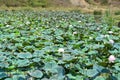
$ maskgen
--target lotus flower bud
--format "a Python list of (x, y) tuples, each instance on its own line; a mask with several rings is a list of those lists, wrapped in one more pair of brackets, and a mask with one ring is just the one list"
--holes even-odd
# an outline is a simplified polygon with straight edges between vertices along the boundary
[(116, 59), (114, 55), (110, 55), (108, 59), (110, 63), (112, 62), (113, 63)]

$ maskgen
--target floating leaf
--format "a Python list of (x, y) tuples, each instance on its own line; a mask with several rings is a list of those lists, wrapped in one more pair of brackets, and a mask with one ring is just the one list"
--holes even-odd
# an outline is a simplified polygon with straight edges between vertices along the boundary
[(104, 77), (100, 76), (99, 76), (94, 79), (95, 80), (106, 80)]
[(40, 60), (40, 58), (35, 58), (31, 60), (33, 60), (33, 62), (39, 62)]
[(70, 61), (74, 59), (75, 57), (69, 54), (63, 54), (63, 58), (62, 56), (63, 60), (64, 61)]
[(18, 53), (17, 57), (18, 56), (20, 58), (32, 58), (32, 54), (30, 53)]
[(43, 74), (40, 70), (34, 70), (36, 71), (31, 71), (33, 72), (29, 73), (32, 77), (38, 78), (42, 78)]
[(5, 56), (0, 56), (0, 61), (4, 61), (6, 58)]
[(58, 66), (56, 62), (52, 61), (53, 62), (49, 62), (45, 63), (44, 69), (47, 71), (53, 72), (57, 72), (57, 69), (56, 69)]
[(8, 77), (8, 75), (6, 73), (2, 72), (0, 72), (0, 79), (2, 79)]
[(25, 67), (29, 65), (30, 65), (30, 63), (28, 59), (23, 59), (25, 60), (18, 60), (17, 63), (18, 67)]
[(87, 76), (89, 77), (93, 77), (99, 73), (97, 70), (93, 69), (88, 69), (90, 70), (86, 70)]
[(3, 68), (8, 68), (9, 65), (8, 62), (0, 62), (0, 67)]

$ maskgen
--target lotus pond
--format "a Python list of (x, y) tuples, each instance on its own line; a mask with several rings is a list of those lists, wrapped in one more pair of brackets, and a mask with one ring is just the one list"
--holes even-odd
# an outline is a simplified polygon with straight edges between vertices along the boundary
[[(82, 14), (78, 12), (64, 12), (58, 11), (60, 12), (48, 11), (37, 12), (29, 11), (0, 11), (0, 80), (120, 80), (120, 29), (116, 26), (109, 26), (101, 17), (101, 22), (96, 22), (93, 15), (86, 14)], [(111, 58), (111, 57), (108, 56), (112, 56), (112, 61)]]

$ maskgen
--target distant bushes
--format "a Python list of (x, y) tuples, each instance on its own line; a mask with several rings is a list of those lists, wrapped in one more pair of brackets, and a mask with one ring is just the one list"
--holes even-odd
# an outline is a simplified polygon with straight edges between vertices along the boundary
[(114, 13), (116, 15), (120, 15), (120, 10), (119, 10)]
[(94, 12), (94, 15), (102, 15), (102, 11), (98, 10), (94, 10), (93, 14)]
[(29, 0), (30, 4), (29, 2), (29, 6), (36, 7), (40, 6), (43, 7), (47, 7), (48, 5), (47, 6), (48, 2), (47, 0), (36, 0), (32, 1), (34, 0)]
[(27, 0), (0, 0), (0, 3), (2, 3), (1, 6), (4, 5), (8, 7), (16, 7), (23, 6), (27, 6)]
[(104, 4), (108, 4), (108, 0), (85, 0), (89, 3), (92, 4), (97, 3)]
[(95, 20), (98, 22), (101, 20), (102, 15), (102, 11), (100, 10), (94, 10), (94, 12), (93, 12)]
[(48, 6), (47, 3), (48, 5), (48, 0), (0, 0), (0, 6), (4, 5), (8, 7), (17, 7), (24, 6), (22, 7), (26, 6), (37, 7), (47, 7)]

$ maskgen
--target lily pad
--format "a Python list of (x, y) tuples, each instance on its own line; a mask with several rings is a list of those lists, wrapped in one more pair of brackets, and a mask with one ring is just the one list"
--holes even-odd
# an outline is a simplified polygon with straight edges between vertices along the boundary
[(20, 58), (32, 58), (32, 54), (30, 53), (18, 53), (17, 57), (18, 56)]
[(38, 70), (36, 70), (29, 73), (32, 77), (38, 78), (42, 78), (43, 74), (42, 71)]

